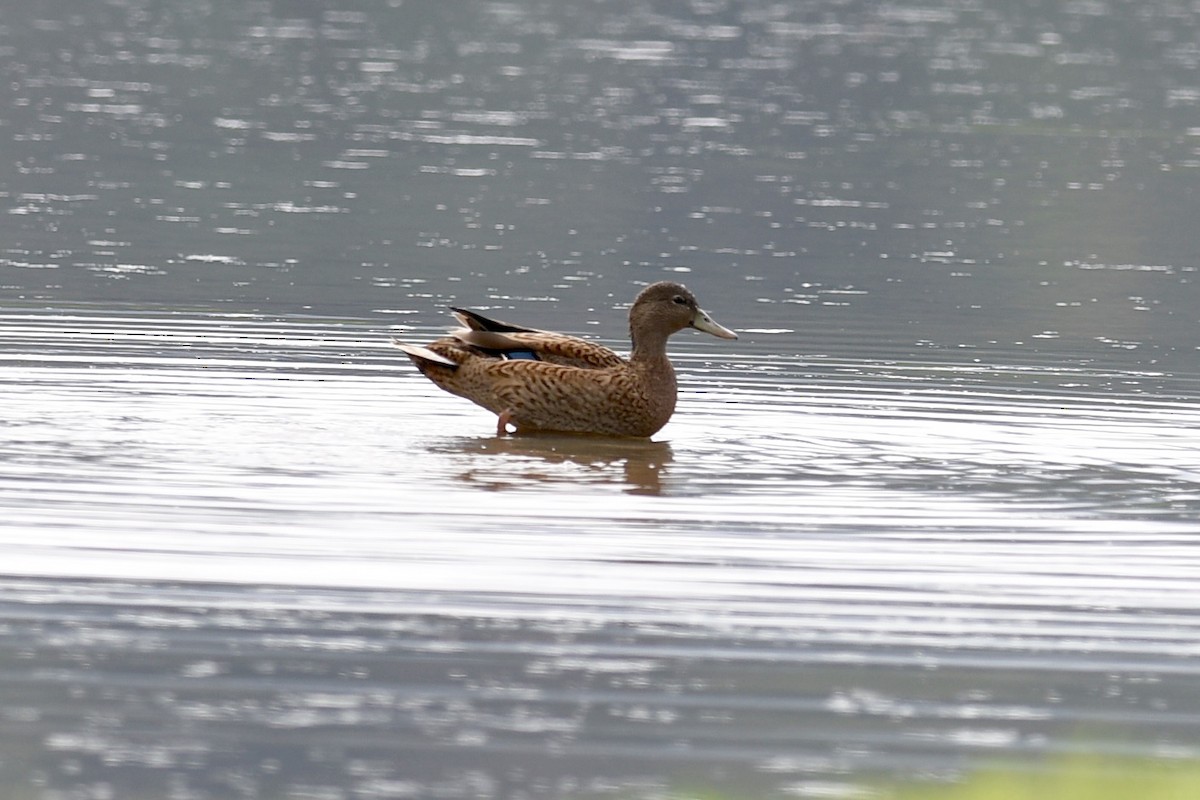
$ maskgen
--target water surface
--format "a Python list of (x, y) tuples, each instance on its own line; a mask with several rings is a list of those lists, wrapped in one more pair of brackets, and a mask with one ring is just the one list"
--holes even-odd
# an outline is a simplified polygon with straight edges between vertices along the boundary
[[(877, 779), (957, 776), (984, 763), (1035, 767), (1056, 754), (1080, 752), (1175, 758), (1200, 756), (1200, 549), (1200, 369), (1196, 346), (1197, 14), (1175, 3), (1074, 3), (1042, 11), (943, 4), (855, 9), (839, 4), (368, 4), (336, 9), (261, 3), (160, 8), (129, 0), (68, 10), (48, 1), (23, 4), (0, 22), (9, 159), (0, 174), (0, 397), (0, 751), (0, 783), (13, 798), (663, 797), (665, 792), (718, 791), (733, 797), (850, 796)], [(682, 389), (676, 418), (650, 443), (556, 436), (496, 438), (490, 414), (434, 390), (387, 342), (439, 336), (449, 302), (623, 346), (625, 306), (643, 282), (684, 279), (736, 343), (685, 332), (671, 341)]]

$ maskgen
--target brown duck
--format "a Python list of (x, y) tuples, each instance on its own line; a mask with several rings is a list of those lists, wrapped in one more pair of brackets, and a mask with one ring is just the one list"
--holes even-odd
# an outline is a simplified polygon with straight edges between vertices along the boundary
[(599, 344), (571, 336), (507, 324), (464, 309), (451, 309), (464, 327), (423, 348), (392, 340), (408, 355), (421, 372), (442, 389), (468, 399), (498, 415), (497, 435), (505, 435), (511, 423), (517, 432), (552, 431), (649, 438), (668, 422), (676, 405), (677, 381), (666, 351), (667, 338), (688, 326), (725, 339), (737, 339), (736, 333), (714, 322), (699, 306), (693, 294), (680, 283), (658, 282), (644, 288), (628, 311), (632, 350), (627, 360)]

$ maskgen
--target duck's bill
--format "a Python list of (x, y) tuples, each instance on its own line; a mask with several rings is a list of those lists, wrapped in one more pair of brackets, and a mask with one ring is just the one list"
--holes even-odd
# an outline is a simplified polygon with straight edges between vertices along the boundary
[(692, 327), (696, 329), (724, 339), (738, 339), (737, 334), (731, 330), (724, 327), (714, 321), (707, 313), (702, 310), (698, 310), (692, 321)]

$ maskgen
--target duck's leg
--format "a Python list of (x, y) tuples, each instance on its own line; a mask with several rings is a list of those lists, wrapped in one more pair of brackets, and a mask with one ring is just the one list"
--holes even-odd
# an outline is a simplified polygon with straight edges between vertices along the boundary
[(499, 414), (497, 425), (497, 436), (504, 436), (509, 434), (508, 427), (511, 421), (512, 417), (511, 411), (506, 409)]

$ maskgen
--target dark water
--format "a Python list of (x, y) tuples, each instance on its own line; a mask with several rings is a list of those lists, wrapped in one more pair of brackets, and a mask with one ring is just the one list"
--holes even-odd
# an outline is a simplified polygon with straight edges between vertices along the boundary
[[(0, 17), (0, 400), (0, 784), (4, 798), (172, 798), (645, 797), (712, 792), (740, 798), (858, 796), (873, 780), (924, 776), (952, 780), (980, 764), (1032, 765), (1074, 751), (1168, 758), (1200, 756), (1200, 372), (1195, 221), (1200, 210), (1200, 12), (1182, 3), (937, 4), (754, 3), (147, 3), (17, 3)], [(494, 437), (490, 415), (432, 389), (388, 344), (390, 334), (425, 342), (445, 326), (447, 302), (494, 309), (499, 317), (623, 342), (625, 305), (644, 281), (682, 278), (738, 342), (681, 334), (672, 345), (682, 384), (678, 415), (653, 443)]]

